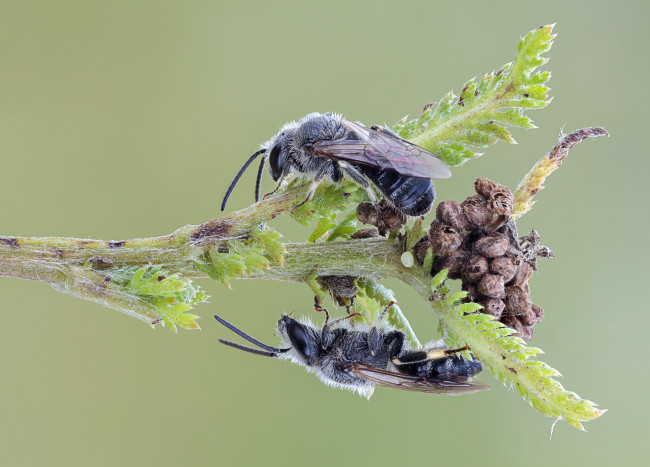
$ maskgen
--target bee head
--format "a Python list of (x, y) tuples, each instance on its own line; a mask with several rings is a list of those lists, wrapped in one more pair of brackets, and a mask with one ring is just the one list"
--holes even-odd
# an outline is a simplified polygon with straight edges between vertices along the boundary
[(269, 173), (275, 182), (282, 176), (288, 157), (293, 139), (299, 126), (299, 122), (292, 121), (285, 124), (278, 133), (261, 146), (268, 156), (269, 162)]
[(301, 323), (288, 316), (284, 315), (278, 322), (278, 330), (286, 345), (292, 348), (286, 353), (290, 357), (297, 363), (307, 366), (313, 366), (319, 355), (320, 347), (320, 332), (315, 328)]
[(274, 181), (278, 181), (278, 180), (282, 174), (284, 164), (286, 160), (286, 151), (282, 152), (283, 148), (282, 142), (277, 142), (273, 147), (270, 152), (269, 158), (269, 162), (270, 172), (272, 177)]

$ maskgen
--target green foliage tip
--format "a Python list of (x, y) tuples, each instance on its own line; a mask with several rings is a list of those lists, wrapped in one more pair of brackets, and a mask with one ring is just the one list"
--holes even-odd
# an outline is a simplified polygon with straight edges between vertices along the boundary
[(553, 418), (566, 420), (573, 427), (584, 431), (582, 423), (597, 418), (606, 411), (597, 408), (593, 402), (581, 399), (577, 394), (566, 390), (554, 377), (559, 376), (559, 372), (544, 362), (534, 359), (536, 355), (543, 353), (541, 349), (527, 346), (521, 338), (515, 335), (515, 331), (497, 321), (490, 315), (479, 312), (481, 305), (465, 301), (467, 295), (465, 291), (446, 295), (447, 290), (442, 290), (446, 276), (446, 270), (437, 275), (432, 282), (432, 289), (441, 298), (431, 304), (438, 315), (445, 343), (452, 348), (467, 345), (472, 349), (472, 353), (505, 385), (513, 388), (538, 411)]
[(263, 225), (259, 225), (250, 230), (248, 234), (240, 238), (230, 239), (208, 249), (197, 262), (197, 267), (213, 279), (217, 280), (230, 287), (229, 280), (235, 277), (269, 268), (272, 262), (281, 266), (284, 262), (285, 246), (277, 240), (282, 237), (280, 233)]
[(137, 297), (152, 307), (158, 319), (153, 322), (161, 321), (168, 327), (176, 333), (177, 326), (187, 329), (200, 329), (196, 321), (199, 317), (188, 312), (196, 305), (207, 300), (207, 296), (203, 290), (193, 284), (191, 280), (186, 278), (181, 278), (176, 274), (170, 274), (158, 266), (147, 266), (138, 268), (132, 267), (120, 268), (110, 273), (112, 285), (120, 286), (122, 292)]
[(503, 66), (498, 71), (485, 74), (478, 82), (473, 78), (466, 82), (457, 96), (452, 90), (442, 97), (437, 105), (431, 104), (426, 107), (418, 118), (410, 120), (405, 117), (392, 126), (392, 132), (436, 154), (451, 166), (458, 166), (470, 159), (482, 155), (474, 149), (487, 147), (499, 141), (510, 143), (516, 142), (506, 127), (535, 128), (530, 118), (524, 114), (527, 109), (539, 109), (549, 104), (551, 100), (548, 96), (549, 87), (545, 86), (551, 75), (549, 71), (533, 73), (549, 59), (541, 55), (550, 49), (555, 36), (552, 32), (554, 25), (547, 25), (533, 30), (520, 40), (517, 56), (514, 61)]
[[(308, 242), (312, 243), (326, 236), (329, 241), (339, 238), (348, 239), (356, 229), (356, 214), (348, 212), (352, 206), (368, 200), (368, 193), (355, 182), (345, 181), (341, 183), (321, 183), (313, 197), (307, 202), (293, 210), (291, 214), (294, 220), (306, 226), (315, 220), (315, 228), (308, 238)], [(342, 221), (338, 221), (338, 214), (344, 213), (346, 217)]]

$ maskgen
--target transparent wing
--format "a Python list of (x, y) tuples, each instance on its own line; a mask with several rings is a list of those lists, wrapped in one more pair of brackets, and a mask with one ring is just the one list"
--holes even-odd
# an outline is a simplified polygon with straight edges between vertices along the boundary
[(440, 379), (427, 379), (381, 369), (375, 368), (360, 364), (346, 364), (343, 369), (346, 372), (378, 386), (387, 387), (403, 390), (427, 393), (438, 394), (456, 395), (473, 393), (478, 391), (490, 389), (490, 386), (479, 382), (469, 382), (451, 381)]
[(368, 128), (358, 123), (342, 119), (342, 124), (350, 131), (357, 135), (358, 139), (352, 139), (328, 141), (318, 141), (313, 146), (314, 152), (318, 155), (335, 159), (351, 161), (356, 163), (384, 169), (394, 170), (403, 175), (424, 178), (438, 178), (442, 179), (451, 177), (451, 172), (448, 166), (436, 155), (385, 130)]

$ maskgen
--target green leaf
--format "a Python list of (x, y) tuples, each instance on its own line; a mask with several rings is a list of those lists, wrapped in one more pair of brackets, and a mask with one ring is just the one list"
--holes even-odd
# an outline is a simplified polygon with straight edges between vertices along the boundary
[(406, 227), (405, 230), (405, 240), (404, 251), (412, 251), (415, 246), (427, 233), (423, 227), (423, 218), (418, 218), (414, 224), (412, 228)]
[[(292, 211), (291, 216), (298, 222), (306, 226), (316, 219), (316, 225), (308, 240), (314, 242), (328, 234), (327, 239), (343, 238), (347, 238), (354, 232), (353, 223), (354, 217), (350, 211), (350, 207), (358, 204), (369, 199), (367, 192), (356, 183), (349, 181), (344, 181), (340, 183), (334, 183), (323, 181), (312, 198), (307, 202)], [(340, 222), (336, 221), (342, 212), (346, 217)], [(288, 188), (292, 187), (291, 183)]]
[(379, 316), (390, 302), (395, 302), (388, 312), (387, 321), (390, 325), (403, 332), (410, 341), (413, 346), (420, 346), (420, 342), (407, 319), (397, 304), (393, 291), (387, 288), (375, 281), (370, 279), (358, 279), (357, 283), (359, 290), (355, 299), (353, 307), (353, 311), (361, 313), (361, 318), (355, 321), (371, 325), (374, 325)]
[(357, 230), (356, 225), (356, 221), (357, 217), (355, 211), (353, 211), (334, 228), (332, 229), (327, 238), (327, 241), (332, 241), (339, 238), (349, 239), (353, 233)]
[[(527, 347), (525, 342), (520, 338), (512, 335), (515, 331), (494, 320), (493, 316), (477, 312), (482, 307), (474, 303), (460, 303), (467, 296), (464, 291), (431, 303), (433, 308), (439, 316), (444, 340), (449, 347), (460, 347), (466, 344), (472, 349), (472, 353), (506, 386), (513, 387), (536, 409), (547, 416), (565, 420), (577, 429), (584, 430), (582, 423), (598, 417), (606, 411), (597, 408), (593, 402), (582, 399), (573, 392), (566, 391), (560, 383), (552, 378), (561, 374), (542, 361), (532, 359), (543, 351), (539, 348)], [(432, 280), (432, 288), (435, 292), (444, 281), (446, 274), (444, 270)]]
[(189, 279), (181, 278), (176, 274), (169, 274), (159, 266), (148, 266), (139, 268), (128, 267), (110, 271), (111, 284), (120, 286), (122, 292), (131, 296), (135, 296), (152, 307), (156, 316), (175, 332), (177, 326), (189, 329), (199, 329), (199, 325), (195, 322), (198, 316), (187, 312), (199, 303), (207, 301), (207, 295)]
[(510, 143), (516, 142), (505, 126), (536, 128), (524, 113), (525, 109), (544, 108), (551, 100), (548, 96), (549, 89), (545, 84), (550, 78), (550, 72), (533, 72), (549, 60), (541, 55), (549, 50), (555, 36), (552, 32), (554, 25), (547, 25), (531, 31), (520, 41), (516, 58), (511, 64), (504, 65), (500, 70), (484, 75), (478, 82), (473, 78), (465, 83), (457, 97), (453, 91), (444, 95), (437, 105), (428, 107), (418, 118), (408, 121), (405, 116), (391, 128), (397, 135), (438, 155), (450, 166), (458, 166), (470, 159), (482, 155), (474, 149), (490, 146), (500, 140)]
[(263, 225), (252, 228), (247, 236), (236, 239), (228, 240), (210, 248), (196, 259), (196, 266), (203, 272), (207, 274), (213, 279), (220, 281), (226, 286), (230, 288), (229, 279), (248, 273), (252, 273), (269, 268), (272, 262), (282, 266), (284, 262), (283, 256), (286, 252), (285, 246), (278, 241), (281, 234)]
[(327, 231), (331, 229), (337, 225), (336, 220), (336, 213), (331, 213), (322, 216), (316, 221), (316, 226), (314, 230), (309, 237), (307, 241), (310, 243), (312, 243), (323, 236)]

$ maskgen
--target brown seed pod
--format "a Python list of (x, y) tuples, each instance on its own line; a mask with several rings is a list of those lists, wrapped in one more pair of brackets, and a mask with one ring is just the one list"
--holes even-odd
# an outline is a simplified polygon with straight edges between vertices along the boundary
[(369, 202), (362, 202), (357, 206), (356, 213), (358, 220), (363, 223), (372, 225), (377, 226), (378, 222), (378, 218), (379, 214), (377, 208), (373, 203)]
[(488, 224), (489, 224), (493, 217), (493, 214), (488, 207), (486, 199), (479, 195), (475, 195), (465, 199), (461, 205), (463, 211), (471, 225), (476, 228), (482, 228)]
[(521, 262), (523, 257), (522, 253), (519, 249), (519, 248), (511, 244), (510, 243), (506, 251), (505, 256), (509, 258), (513, 261), (515, 265), (519, 265)]
[(437, 219), (433, 221), (430, 230), (430, 238), (434, 253), (437, 255), (446, 255), (450, 253), (461, 245), (462, 241), (461, 235), (452, 227), (439, 221)]
[(507, 283), (513, 279), (517, 271), (517, 267), (511, 259), (505, 256), (503, 256), (492, 259), (489, 265), (489, 270), (494, 273), (500, 275), (504, 277), (504, 281)]
[(360, 229), (353, 233), (351, 237), (353, 239), (375, 238), (379, 236), (379, 234), (376, 228), (370, 227), (366, 228)]
[(489, 199), (490, 195), (495, 188), (498, 184), (493, 181), (483, 177), (476, 179), (475, 186), (474, 184), (476, 193), (482, 196), (486, 199)]
[(484, 257), (477, 255), (472, 255), (467, 262), (463, 265), (462, 272), (463, 279), (470, 282), (478, 282), (488, 271), (489, 267), (488, 262)]
[(456, 249), (448, 255), (435, 257), (432, 272), (433, 276), (445, 268), (449, 270), (448, 275), (449, 279), (460, 279), (462, 267), (469, 257), (469, 253), (461, 249)]
[(436, 211), (436, 219), (443, 223), (451, 226), (458, 232), (462, 234), (467, 230), (469, 230), (469, 222), (461, 206), (458, 202), (451, 200), (441, 201), (437, 206)]
[(505, 186), (485, 178), (479, 178), (475, 183), (475, 191), (486, 199), (488, 208), (495, 214), (499, 216), (504, 216), (509, 215), (512, 210), (513, 204), (513, 193)]
[(524, 287), (528, 282), (532, 276), (533, 272), (533, 267), (528, 263), (523, 261), (518, 265), (516, 273), (509, 285), (520, 287)]
[(518, 316), (518, 318), (524, 326), (532, 326), (534, 323), (534, 316), (533, 312), (529, 310), (527, 313), (522, 314)]
[(366, 224), (374, 225), (378, 230), (379, 235), (384, 236), (390, 231), (396, 231), (406, 224), (407, 218), (404, 214), (383, 198), (378, 205), (368, 202), (360, 203), (357, 207), (356, 213), (359, 221)]
[(474, 252), (488, 258), (494, 258), (502, 256), (506, 253), (509, 245), (507, 237), (503, 234), (497, 233), (493, 233), (474, 242), (472, 246)]
[(387, 199), (382, 199), (378, 205), (379, 221), (380, 226), (377, 226), (381, 235), (383, 235), (382, 228), (386, 231), (398, 231), (406, 224), (407, 218), (405, 214), (390, 203), (385, 200)]
[(478, 284), (478, 292), (488, 297), (499, 298), (503, 297), (505, 292), (504, 281), (503, 276), (492, 274), (485, 274), (481, 279)]
[(507, 187), (497, 184), (494, 190), (493, 189), (488, 198), (488, 207), (496, 214), (502, 216), (509, 216), (513, 207), (513, 194)]
[(505, 325), (510, 328), (511, 328), (521, 335), (523, 330), (523, 326), (520, 322), (515, 316), (507, 314), (504, 314), (501, 319), (500, 321)]
[(532, 304), (531, 306), (531, 310), (533, 315), (533, 324), (535, 324), (541, 321), (544, 315), (544, 310), (536, 304)]
[(321, 276), (317, 278), (318, 283), (325, 289), (327, 289), (332, 297), (336, 300), (340, 307), (348, 305), (350, 300), (355, 299), (357, 292), (357, 288), (356, 279), (351, 276), (346, 276), (335, 275), (331, 276)]
[(466, 300), (473, 302), (474, 302), (480, 299), (481, 297), (480, 293), (478, 291), (476, 284), (466, 283), (467, 282), (463, 283), (461, 288), (468, 293)]
[(418, 241), (414, 247), (414, 255), (419, 264), (423, 264), (425, 258), (427, 253), (428, 248), (431, 246), (429, 233), (422, 238)]
[(503, 301), (497, 298), (482, 298), (478, 299), (478, 303), (483, 306), (482, 312), (494, 316), (497, 321), (501, 318), (505, 305)]
[(537, 258), (554, 258), (554, 253), (548, 247), (541, 245), (539, 235), (535, 230), (531, 230), (530, 234), (526, 236), (522, 236), (518, 238), (519, 247), (522, 252), (524, 260), (531, 264), (534, 270), (537, 270)]
[(532, 326), (523, 326), (522, 324), (522, 329), (520, 333), (520, 337), (524, 340), (526, 341), (530, 341), (532, 339), (534, 331), (533, 330)]
[(531, 312), (531, 303), (529, 295), (523, 288), (515, 286), (509, 286), (505, 288), (505, 297), (504, 301), (505, 305), (505, 313), (515, 316), (520, 316)]

